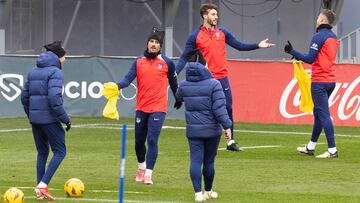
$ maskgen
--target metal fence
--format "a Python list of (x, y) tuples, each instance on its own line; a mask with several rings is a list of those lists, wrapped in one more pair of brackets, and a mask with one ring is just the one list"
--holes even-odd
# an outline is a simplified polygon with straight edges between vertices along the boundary
[(339, 50), (338, 57), (339, 63), (351, 63), (356, 64), (360, 63), (360, 28), (357, 28), (357, 29), (353, 31), (339, 39)]

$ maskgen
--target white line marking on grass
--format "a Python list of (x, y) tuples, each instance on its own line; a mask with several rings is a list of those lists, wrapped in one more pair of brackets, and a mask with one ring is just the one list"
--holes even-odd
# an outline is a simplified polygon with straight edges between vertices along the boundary
[(240, 148), (247, 149), (251, 149), (266, 148), (277, 148), (282, 146), (280, 145), (271, 145), (267, 146), (254, 146), (242, 147)]
[(187, 127), (177, 126), (163, 126), (162, 129), (178, 129), (185, 130), (186, 128)]
[(0, 130), (0, 133), (5, 132), (3, 133), (12, 132), (16, 132), (25, 131), (29, 131), (32, 129), (28, 128), (23, 128), (25, 129), (10, 129)]
[[(98, 126), (85, 126), (77, 127), (79, 126), (74, 126), (74, 128), (78, 128), (89, 129), (101, 129), (116, 130), (122, 130), (122, 127), (114, 127)], [(127, 130), (134, 130), (134, 128), (128, 127), (127, 126)]]
[[(114, 190), (86, 190), (86, 192), (95, 193), (118, 193), (118, 191)], [(142, 192), (128, 191), (124, 191), (124, 193), (135, 194), (143, 194), (146, 192)]]
[(339, 134), (335, 134), (336, 137), (345, 137), (356, 138), (360, 138), (360, 135), (351, 135)]
[[(116, 190), (86, 190), (86, 193), (117, 193), (120, 191)], [(145, 194), (146, 192), (127, 191), (123, 191), (126, 193), (131, 194)], [(15, 188), (21, 189), (25, 189), (25, 190), (29, 189), (33, 190), (35, 187), (17, 187)], [(58, 191), (63, 189), (49, 188), (47, 188), (51, 191)], [(10, 188), (10, 185), (9, 187), (7, 186), (0, 186), (0, 188)]]
[[(104, 199), (86, 198), (81, 198), (83, 197), (75, 198), (68, 198), (60, 197), (56, 197), (55, 196), (56, 200), (69, 201), (80, 201), (97, 202), (119, 202), (119, 200), (111, 199)], [(151, 201), (133, 200), (126, 200), (125, 198), (124, 202), (135, 203), (180, 203), (178, 202), (174, 202), (156, 201)], [(35, 199), (35, 197), (31, 196), (25, 196), (25, 200), (28, 199)]]
[[(101, 123), (97, 124), (93, 124), (84, 124), (74, 125), (71, 127), (78, 128), (99, 129), (122, 130), (121, 129), (123, 128), (118, 124), (105, 124)], [(297, 135), (311, 135), (311, 133), (303, 132), (291, 132), (271, 131), (265, 131), (245, 130), (234, 130), (234, 132), (246, 133), (250, 133), (271, 134), (276, 134)], [(32, 129), (28, 128), (23, 128), (25, 129), (10, 129), (0, 130), (0, 133), (14, 132), (25, 131), (29, 131)], [(335, 134), (336, 137), (360, 138), (360, 135), (353, 135), (339, 134)], [(161, 128), (166, 129), (176, 129), (183, 130), (187, 129), (185, 127), (171, 126), (164, 126)], [(130, 130), (134, 130), (133, 125), (127, 125), (130, 126), (126, 129)]]
[[(239, 148), (246, 149), (254, 149), (269, 148), (277, 148), (282, 146), (280, 145), (270, 145), (266, 146), (255, 146), (241, 147)], [(218, 148), (218, 151), (222, 151), (226, 150), (226, 148)], [(189, 150), (185, 152), (190, 152)]]
[[(118, 202), (118, 200), (110, 199), (99, 199), (83, 198), (67, 198), (59, 197), (55, 197), (56, 200), (69, 201), (81, 201), (98, 202)], [(25, 200), (28, 199), (35, 199), (35, 197), (31, 196), (25, 196)]]
[[(291, 132), (271, 131), (265, 131), (245, 130), (234, 130), (234, 132), (247, 133), (252, 133), (271, 134), (279, 134), (298, 135), (311, 135), (311, 133), (303, 132)], [(90, 128), (109, 129), (114, 129), (118, 130), (119, 129), (123, 129), (120, 127), (105, 127), (108, 126), (120, 126), (117, 124), (82, 124), (80, 125), (75, 125), (75, 127), (82, 128), (86, 128), (86, 127)], [(180, 126), (163, 126), (162, 129), (175, 129), (184, 130), (187, 128)], [(335, 134), (335, 136), (340, 137), (345, 137), (360, 138), (360, 135), (351, 135), (339, 134)], [(134, 128), (130, 128), (134, 126), (135, 125), (129, 125), (127, 126), (131, 127), (126, 129), (133, 130), (134, 130)]]
[[(282, 146), (280, 145), (270, 145), (266, 146), (255, 146), (241, 147), (239, 148), (246, 149), (254, 149), (269, 148), (278, 148)], [(222, 151), (227, 149), (226, 148), (218, 148), (218, 151)]]
[(310, 135), (310, 133), (300, 132), (287, 132), (271, 131), (262, 131), (246, 130), (234, 130), (235, 132), (250, 133), (256, 133), (271, 134), (289, 134), (304, 135)]

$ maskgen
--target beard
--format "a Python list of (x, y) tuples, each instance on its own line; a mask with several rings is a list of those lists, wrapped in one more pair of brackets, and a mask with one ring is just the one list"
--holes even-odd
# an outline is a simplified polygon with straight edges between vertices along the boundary
[(207, 23), (212, 26), (216, 26), (217, 24), (217, 20), (215, 20), (207, 19)]
[(151, 52), (149, 52), (147, 48), (144, 52), (144, 56), (147, 58), (151, 59), (155, 59), (160, 53), (160, 51), (156, 52), (157, 53)]

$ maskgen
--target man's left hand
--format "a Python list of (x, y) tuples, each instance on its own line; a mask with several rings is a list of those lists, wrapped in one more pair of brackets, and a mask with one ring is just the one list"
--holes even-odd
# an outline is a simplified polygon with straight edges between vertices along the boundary
[(66, 129), (64, 130), (69, 131), (71, 128), (71, 122), (70, 121), (66, 123)]
[(179, 109), (180, 109), (182, 105), (182, 101), (176, 101), (174, 105), (174, 108), (178, 110)]
[(284, 50), (286, 53), (290, 53), (293, 49), (292, 45), (288, 39), (286, 46), (285, 44), (284, 49)]
[(270, 43), (268, 38), (267, 38), (263, 40), (257, 45), (261, 48), (270, 48), (275, 46), (277, 44)]

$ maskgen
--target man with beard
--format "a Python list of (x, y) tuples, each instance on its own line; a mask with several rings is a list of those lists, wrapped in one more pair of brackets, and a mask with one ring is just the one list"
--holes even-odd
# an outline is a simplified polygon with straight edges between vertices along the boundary
[[(158, 140), (167, 110), (168, 85), (170, 84), (170, 87), (176, 100), (175, 94), (178, 87), (174, 64), (168, 57), (161, 55), (160, 51), (163, 41), (164, 32), (160, 32), (153, 28), (153, 31), (147, 40), (147, 48), (142, 56), (136, 58), (126, 76), (118, 82), (118, 87), (119, 89), (127, 87), (137, 77), (136, 113), (135, 120), (135, 149), (138, 162), (138, 166), (136, 178), (135, 177), (136, 182), (143, 182), (147, 185), (153, 185), (152, 174), (158, 153)], [(174, 107), (174, 108), (178, 109), (182, 106), (182, 101), (176, 101)], [(146, 153), (146, 142), (147, 141), (148, 150)]]
[(195, 49), (200, 49), (204, 56), (207, 62), (207, 66), (213, 77), (220, 82), (226, 98), (226, 108), (232, 122), (231, 131), (231, 139), (227, 143), (227, 150), (234, 151), (241, 151), (234, 141), (233, 126), (232, 97), (228, 76), (228, 66), (226, 60), (226, 50), (225, 43), (240, 51), (248, 51), (263, 48), (269, 48), (275, 46), (275, 44), (269, 43), (267, 38), (264, 40), (257, 44), (245, 44), (237, 40), (229, 31), (222, 27), (217, 27), (218, 17), (218, 7), (214, 4), (203, 4), (200, 9), (200, 14), (203, 19), (203, 25), (191, 33), (186, 43), (185, 48), (180, 58), (176, 68), (178, 74), (184, 67), (186, 63), (186, 56)]

